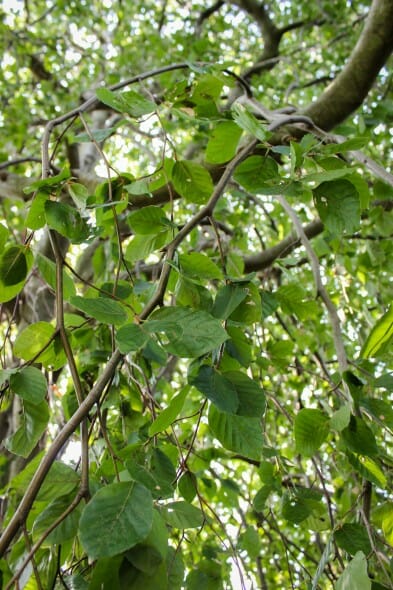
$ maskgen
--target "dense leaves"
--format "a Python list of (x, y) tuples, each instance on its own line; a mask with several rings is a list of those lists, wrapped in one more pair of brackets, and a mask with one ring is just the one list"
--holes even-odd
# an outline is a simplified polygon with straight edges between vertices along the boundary
[(392, 588), (393, 505), (392, 490), (393, 377), (392, 364), (393, 180), (390, 169), (393, 104), (391, 66), (393, 6), (390, 0), (319, 2), (200, 1), (44, 2), (4, 2), (0, 20), (2, 110), (0, 146), (0, 361), (1, 504), (0, 587), (10, 589), (153, 590), (250, 589), (372, 590)]

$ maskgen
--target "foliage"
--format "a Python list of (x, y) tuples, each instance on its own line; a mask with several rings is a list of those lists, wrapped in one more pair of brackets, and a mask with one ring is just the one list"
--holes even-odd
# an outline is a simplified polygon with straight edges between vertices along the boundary
[[(0, 224), (1, 386), (0, 432), (4, 440), (0, 468), (3, 526), (0, 567), (2, 588), (149, 589), (393, 588), (392, 557), (393, 534), (392, 459), (393, 409), (392, 337), (393, 181), (388, 165), (393, 100), (389, 70), (383, 66), (391, 52), (393, 12), (389, 0), (320, 2), (190, 2), (44, 2), (27, 2), (1, 8), (2, 88), (0, 191), (3, 219)], [(371, 63), (364, 66), (366, 94), (358, 84), (357, 111), (344, 100), (354, 89), (338, 71), (357, 78), (355, 54), (368, 46)], [(378, 27), (378, 39), (366, 32)]]

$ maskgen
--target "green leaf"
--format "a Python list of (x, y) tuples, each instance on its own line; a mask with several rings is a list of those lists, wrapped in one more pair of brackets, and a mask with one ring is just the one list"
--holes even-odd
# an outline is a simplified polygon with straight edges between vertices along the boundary
[(32, 404), (38, 404), (43, 401), (47, 393), (47, 389), (48, 387), (46, 379), (42, 372), (36, 367), (27, 366), (10, 376), (10, 386), (13, 391), (23, 399)]
[(373, 456), (378, 454), (378, 449), (374, 435), (372, 431), (360, 417), (351, 416), (350, 423), (341, 433), (341, 438), (346, 447), (351, 451), (358, 454), (368, 456)]
[(329, 431), (329, 418), (321, 411), (317, 409), (310, 409), (304, 408), (300, 410), (295, 419), (294, 430), (296, 445), (296, 451), (306, 456), (310, 456), (314, 455), (326, 438)]
[(235, 413), (239, 405), (239, 402), (236, 390), (232, 383), (228, 380), (220, 373), (212, 367), (203, 364), (196, 375), (190, 376), (189, 383), (195, 387), (211, 401), (214, 403), (217, 408), (223, 412)]
[(385, 488), (387, 483), (387, 479), (383, 472), (374, 460), (369, 457), (360, 455), (355, 455), (349, 452), (348, 455), (349, 462), (355, 469), (359, 473), (366, 479), (377, 486)]
[(336, 411), (333, 414), (330, 420), (330, 427), (334, 430), (340, 432), (346, 427), (347, 427), (350, 421), (351, 413), (351, 404), (347, 403), (342, 406)]
[(153, 436), (167, 429), (179, 415), (183, 407), (186, 398), (189, 391), (189, 387), (184, 387), (178, 395), (174, 396), (167, 408), (160, 412), (158, 416), (149, 427), (149, 436)]
[[(52, 501), (43, 511), (39, 513), (34, 523), (32, 532), (34, 541), (37, 541), (47, 530), (69, 507), (73, 499), (68, 496), (63, 496)], [(50, 547), (54, 545), (60, 544), (67, 540), (75, 537), (78, 530), (78, 525), (82, 510), (82, 506), (80, 503), (46, 538), (42, 547)]]
[(393, 410), (391, 404), (385, 401), (380, 399), (370, 398), (363, 398), (360, 402), (361, 407), (365, 409), (369, 417), (371, 416), (377, 423), (381, 423), (386, 426), (393, 431)]
[(176, 161), (173, 167), (172, 174), (172, 180), (175, 190), (188, 201), (194, 203), (201, 204), (206, 202), (212, 194), (214, 188), (212, 180), (208, 171), (199, 164), (185, 160), (181, 161)]
[(227, 284), (218, 290), (212, 311), (212, 316), (222, 319), (227, 319), (232, 313), (248, 295), (249, 291), (247, 288), (241, 285), (233, 284)]
[(24, 400), (22, 404), (22, 409), (20, 417), (20, 425), (16, 432), (5, 441), (5, 446), (10, 452), (23, 457), (28, 457), (38, 443), (48, 424), (49, 416), (48, 404), (44, 401), (40, 403), (31, 403)]
[(110, 557), (129, 549), (145, 539), (151, 530), (153, 519), (153, 506), (151, 494), (146, 488), (138, 483), (130, 482), (122, 482), (108, 485), (100, 489), (93, 497), (84, 509), (79, 524), (80, 538), (83, 546), (90, 558)]
[(49, 227), (57, 231), (58, 233), (67, 238), (72, 242), (77, 244), (83, 242), (88, 238), (90, 231), (86, 222), (75, 208), (63, 203), (51, 200), (47, 200), (45, 203), (45, 215), (46, 221)]
[(337, 544), (343, 550), (352, 555), (359, 551), (361, 551), (366, 554), (371, 553), (371, 546), (367, 530), (360, 523), (346, 523), (334, 532), (334, 537)]
[(64, 168), (59, 174), (43, 179), (38, 180), (29, 185), (23, 189), (24, 194), (28, 194), (34, 192), (37, 190), (43, 189), (45, 192), (49, 193), (56, 187), (61, 187), (64, 183), (64, 181), (70, 178), (70, 169)]
[(122, 304), (106, 297), (93, 298), (89, 298), (78, 296), (70, 297), (70, 302), (73, 306), (87, 314), (87, 315), (96, 319), (96, 320), (105, 324), (121, 325), (127, 321), (127, 314), (126, 310)]
[(193, 472), (186, 470), (178, 481), (178, 489), (180, 493), (186, 501), (190, 503), (195, 497), (197, 493), (197, 478)]
[(169, 231), (163, 232), (156, 235), (135, 235), (126, 248), (125, 258), (132, 263), (146, 258), (149, 254), (162, 248), (167, 242), (171, 240), (172, 232)]
[(279, 175), (278, 166), (275, 160), (268, 156), (262, 157), (264, 156), (255, 155), (247, 158), (237, 166), (234, 175), (234, 179), (248, 191), (254, 194), (261, 192), (262, 194), (265, 189), (271, 186), (273, 181), (278, 182), (279, 180)]
[(25, 222), (27, 227), (33, 230), (37, 230), (42, 228), (46, 225), (45, 210), (45, 204), (49, 197), (47, 192), (42, 191), (38, 191), (35, 196), (30, 205), (27, 216)]
[(169, 352), (183, 358), (191, 358), (201, 356), (221, 345), (228, 337), (227, 333), (222, 326), (220, 321), (213, 317), (205, 311), (194, 310), (185, 308), (165, 307), (153, 314), (150, 319), (144, 325), (145, 329), (152, 333), (162, 333), (168, 338), (164, 348)]
[(136, 324), (124, 324), (116, 333), (116, 343), (119, 349), (122, 354), (128, 354), (129, 352), (136, 351), (142, 348), (146, 343), (150, 336), (144, 332), (142, 327)]
[(223, 375), (232, 385), (237, 393), (237, 397), (239, 402), (236, 414), (240, 416), (247, 416), (255, 418), (261, 418), (265, 411), (266, 404), (264, 391), (257, 382), (246, 375), (246, 374), (239, 371), (224, 372)]
[(101, 102), (122, 113), (127, 113), (133, 117), (137, 118), (155, 111), (157, 107), (155, 103), (145, 98), (144, 96), (133, 90), (120, 93), (116, 93), (104, 88), (98, 88), (96, 92), (97, 97)]
[(193, 253), (179, 255), (179, 263), (182, 273), (187, 276), (196, 279), (208, 280), (221, 279), (223, 277), (221, 269), (206, 255), (198, 252), (191, 252)]
[[(51, 260), (42, 254), (38, 252), (36, 256), (36, 262), (39, 270), (41, 274), (44, 279), (53, 290), (56, 290), (57, 287), (56, 282), (56, 264)], [(63, 292), (64, 298), (67, 302), (76, 293), (74, 281), (69, 275), (65, 269), (63, 269)]]
[(8, 229), (1, 223), (0, 224), (0, 251), (3, 251), (4, 247), (6, 244), (8, 240), (10, 233)]
[[(106, 588), (111, 588), (111, 590), (121, 590), (119, 575), (119, 570), (123, 560), (123, 555), (114, 556), (114, 557), (98, 559), (96, 563), (88, 586), (88, 590), (102, 590)], [(69, 587), (74, 590), (74, 585)]]
[(322, 506), (320, 501), (321, 495), (319, 492), (299, 486), (283, 495), (282, 504), (282, 516), (291, 523), (299, 524), (314, 514), (319, 515)]
[(240, 416), (219, 411), (214, 405), (211, 405), (209, 410), (208, 419), (209, 425), (214, 435), (219, 441), (225, 449), (244, 456), (251, 459), (259, 460), (262, 454), (263, 442), (261, 423), (259, 418)]
[(320, 184), (313, 192), (316, 206), (321, 219), (325, 226), (332, 234), (337, 235), (354, 232), (358, 229), (360, 221), (360, 210), (359, 195), (356, 188), (349, 180), (341, 179)]
[(85, 186), (79, 183), (74, 182), (68, 184), (68, 190), (77, 208), (83, 211), (86, 208), (87, 200), (89, 197), (89, 192)]
[(207, 145), (205, 155), (206, 162), (213, 164), (219, 164), (224, 163), (230, 160), (234, 157), (242, 132), (241, 128), (232, 121), (227, 121), (223, 122), (220, 122), (213, 130)]
[(231, 107), (233, 119), (240, 128), (254, 136), (261, 141), (265, 142), (267, 137), (267, 133), (266, 129), (260, 121), (253, 115), (247, 107), (243, 105), (236, 101)]
[(347, 566), (342, 574), (336, 583), (335, 590), (372, 590), (371, 581), (368, 576), (367, 571), (367, 561), (363, 552), (359, 551)]
[(28, 326), (17, 335), (14, 345), (14, 351), (15, 355), (27, 361), (31, 360), (36, 357), (45, 349), (55, 333), (55, 328), (50, 324), (46, 322), (38, 322)]
[(170, 225), (170, 220), (165, 215), (163, 211), (160, 207), (152, 206), (148, 206), (132, 212), (127, 219), (130, 226), (136, 234), (147, 235), (156, 235), (161, 232), (167, 231)]
[(165, 521), (174, 528), (182, 529), (193, 528), (197, 528), (202, 526), (204, 521), (204, 517), (201, 510), (184, 501), (178, 501), (169, 503), (161, 507), (161, 513)]
[(389, 352), (390, 352), (393, 339), (393, 304), (388, 310), (375, 324), (363, 346), (360, 354), (361, 358), (379, 358)]
[(25, 246), (9, 246), (2, 254), (0, 258), (0, 281), (6, 286), (13, 286), (22, 282), (26, 279), (28, 271), (27, 250)]

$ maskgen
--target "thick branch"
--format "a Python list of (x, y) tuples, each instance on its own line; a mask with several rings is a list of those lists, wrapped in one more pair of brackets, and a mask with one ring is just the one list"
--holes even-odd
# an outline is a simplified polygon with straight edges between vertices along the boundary
[(345, 67), (328, 88), (322, 93), (317, 101), (306, 108), (303, 112), (312, 119), (317, 126), (325, 130), (329, 130), (344, 120), (361, 105), (372, 86), (378, 73), (383, 66), (393, 50), (393, 0), (374, 0), (363, 30), (353, 51)]

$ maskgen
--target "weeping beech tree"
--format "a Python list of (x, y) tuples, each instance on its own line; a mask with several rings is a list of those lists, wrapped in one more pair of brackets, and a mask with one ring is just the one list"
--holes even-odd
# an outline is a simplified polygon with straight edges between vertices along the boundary
[(2, 588), (93, 590), (237, 588), (393, 589), (392, 400), (393, 388), (392, 353), (393, 177), (389, 168), (393, 103), (390, 56), (393, 48), (393, 4), (390, 0), (325, 2), (234, 0), (211, 2), (152, 1), (37, 2), (3, 3), (0, 26), (2, 39), (0, 173), (1, 432), (2, 452), (0, 463), (2, 536), (0, 542)]

